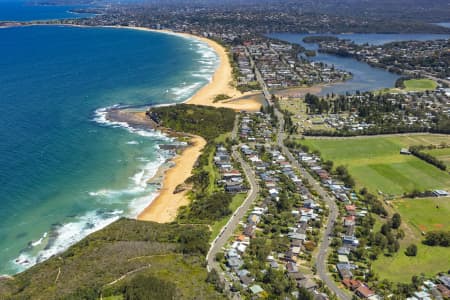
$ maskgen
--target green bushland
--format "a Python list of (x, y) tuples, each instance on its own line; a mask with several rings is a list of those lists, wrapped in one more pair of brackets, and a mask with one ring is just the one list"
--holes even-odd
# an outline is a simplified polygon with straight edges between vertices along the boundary
[(233, 110), (225, 108), (217, 108), (205, 106), (182, 104), (172, 106), (152, 108), (149, 113), (159, 119), (159, 123), (163, 126), (179, 132), (183, 132), (198, 135), (210, 141), (222, 134), (232, 130), (234, 123), (235, 113)]
[(426, 233), (425, 238), (423, 242), (425, 245), (432, 246), (436, 246), (449, 247), (450, 245), (450, 231), (431, 231)]
[[(212, 286), (206, 283), (207, 273), (203, 266), (204, 256), (208, 248), (209, 229), (205, 226), (194, 225), (162, 224), (125, 219), (121, 219), (101, 230), (92, 234), (62, 253), (15, 276), (13, 280), (0, 280), (0, 299), (98, 299), (102, 295), (106, 297), (115, 296), (119, 300), (123, 295), (125, 299), (167, 299), (166, 296), (173, 296), (178, 299), (199, 299), (199, 294), (201, 299), (222, 299)], [(146, 288), (141, 288), (144, 283)]]
[(401, 155), (399, 150), (413, 145), (430, 144), (439, 144), (443, 142), (450, 143), (450, 137), (443, 135), (406, 135), (402, 136), (356, 138), (348, 139), (344, 138), (328, 139), (306, 139), (298, 141), (303, 145), (307, 145), (311, 150), (316, 150), (320, 152), (323, 159), (333, 161), (335, 165), (345, 165), (354, 179), (358, 188), (366, 187), (373, 193), (380, 191), (386, 194), (398, 195), (416, 190), (444, 189), (450, 187), (450, 175), (443, 171), (411, 155)]

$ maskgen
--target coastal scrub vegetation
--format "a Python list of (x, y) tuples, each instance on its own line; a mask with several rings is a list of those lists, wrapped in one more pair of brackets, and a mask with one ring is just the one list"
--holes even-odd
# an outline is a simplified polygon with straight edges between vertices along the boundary
[(178, 132), (183, 132), (198, 135), (210, 141), (222, 134), (231, 131), (234, 123), (235, 113), (233, 110), (225, 108), (218, 108), (196, 105), (179, 104), (174, 106), (160, 107), (153, 108), (147, 113), (152, 119), (154, 121), (160, 125)]
[(101, 297), (117, 296), (116, 299), (222, 299), (221, 295), (216, 292), (213, 287), (206, 282), (207, 272), (203, 266), (204, 256), (208, 248), (209, 231), (207, 226), (197, 225), (163, 224), (122, 219), (87, 237), (64, 252), (15, 276), (13, 280), (0, 280), (0, 299), (97, 299)]
[(147, 113), (153, 120), (162, 126), (181, 132), (198, 135), (203, 137), (207, 140), (207, 144), (199, 158), (193, 171), (193, 175), (185, 182), (193, 186), (190, 196), (192, 200), (189, 206), (181, 208), (178, 217), (178, 221), (184, 223), (201, 223), (210, 224), (218, 221), (231, 214), (230, 204), (233, 202), (233, 195), (225, 192), (217, 185), (218, 176), (215, 169), (213, 159), (215, 148), (220, 144), (230, 149), (232, 143), (224, 136), (233, 129), (235, 114), (234, 110), (223, 108), (215, 108), (207, 106), (197, 106), (181, 104), (174, 106), (153, 108)]

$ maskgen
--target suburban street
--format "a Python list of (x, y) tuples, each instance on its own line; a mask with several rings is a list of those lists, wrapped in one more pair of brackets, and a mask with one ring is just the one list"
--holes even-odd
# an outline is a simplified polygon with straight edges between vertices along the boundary
[(216, 254), (221, 251), (227, 242), (232, 236), (242, 218), (243, 218), (258, 195), (259, 191), (259, 187), (256, 181), (256, 179), (249, 165), (245, 162), (235, 146), (232, 153), (233, 158), (238, 161), (242, 168), (250, 185), (250, 190), (246, 198), (239, 208), (235, 211), (227, 223), (216, 238), (212, 242), (206, 258), (208, 271), (215, 269), (220, 277), (221, 281), (225, 283), (225, 290), (229, 292), (228, 282), (223, 278), (222, 271), (219, 265), (215, 260)]
[[(324, 232), (321, 241), (318, 246), (318, 251), (316, 259), (316, 269), (318, 275), (324, 283), (339, 299), (346, 300), (352, 300), (349, 295), (339, 288), (331, 276), (329, 276), (327, 269), (327, 252), (330, 244), (329, 237), (332, 232), (333, 226), (339, 214), (335, 201), (313, 176), (304, 169), (284, 144), (285, 135), (284, 132), (284, 116), (276, 107), (274, 111), (278, 120), (277, 139), (277, 145), (281, 148), (283, 153), (290, 162), (292, 166), (298, 170), (325, 202), (329, 209), (329, 214)], [(225, 291), (230, 292), (230, 287), (228, 281), (223, 278), (223, 273), (220, 266), (215, 260), (216, 254), (221, 251), (228, 241), (232, 236), (238, 225), (258, 195), (259, 189), (255, 176), (251, 168), (243, 159), (238, 150), (238, 146), (233, 146), (232, 157), (241, 165), (243, 170), (250, 185), (250, 190), (246, 198), (242, 204), (234, 213), (219, 234), (212, 243), (206, 258), (208, 271), (215, 269), (219, 275), (221, 281), (225, 283)], [(238, 120), (236, 117), (231, 137), (235, 140), (237, 136)]]
[(329, 215), (325, 230), (322, 237), (322, 241), (320, 242), (316, 259), (316, 267), (317, 273), (321, 279), (330, 290), (335, 293), (339, 299), (348, 300), (352, 298), (338, 287), (332, 277), (329, 276), (326, 263), (327, 259), (327, 252), (330, 243), (329, 238), (330, 234), (332, 231), (333, 225), (339, 214), (337, 206), (334, 199), (328, 194), (312, 175), (305, 170), (298, 162), (298, 161), (284, 144), (284, 117), (281, 112), (275, 109), (275, 113), (278, 119), (279, 125), (278, 129), (277, 142), (283, 153), (289, 160), (294, 168), (298, 169), (303, 177), (307, 179), (314, 189), (322, 198), (329, 208)]

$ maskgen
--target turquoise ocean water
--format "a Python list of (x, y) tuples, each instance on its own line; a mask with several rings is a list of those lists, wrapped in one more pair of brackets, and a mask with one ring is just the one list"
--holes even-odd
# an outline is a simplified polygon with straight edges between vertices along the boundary
[(170, 142), (168, 138), (158, 133), (133, 130), (124, 124), (111, 124), (104, 120), (103, 108), (119, 104), (131, 105), (176, 103), (186, 100), (210, 80), (218, 61), (216, 54), (207, 46), (197, 41), (176, 36), (123, 29), (35, 26), (31, 27), (0, 29), (0, 265), (0, 273), (11, 274), (22, 270), (64, 249), (88, 234), (108, 224), (121, 216), (134, 216), (150, 202), (157, 192), (155, 186), (147, 186), (146, 182), (168, 156), (158, 145)]

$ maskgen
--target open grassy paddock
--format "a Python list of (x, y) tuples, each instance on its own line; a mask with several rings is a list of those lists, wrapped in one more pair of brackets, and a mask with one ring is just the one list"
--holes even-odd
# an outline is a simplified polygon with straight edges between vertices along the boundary
[(433, 80), (429, 79), (412, 79), (404, 81), (404, 88), (387, 88), (377, 91), (380, 93), (401, 93), (408, 92), (412, 91), (421, 92), (429, 90), (434, 90), (438, 87), (437, 83)]
[[(450, 230), (450, 198), (422, 198), (420, 199), (402, 199), (393, 201), (392, 205), (395, 210), (399, 212), (402, 217), (402, 228), (405, 232), (406, 236), (400, 243), (401, 247), (398, 253), (390, 257), (380, 256), (373, 264), (373, 268), (382, 279), (388, 279), (398, 282), (410, 282), (412, 275), (418, 275), (422, 273), (428, 276), (434, 276), (437, 272), (446, 271), (450, 265), (450, 248), (440, 247), (432, 247), (421, 244), (423, 237), (422, 232), (434, 230)], [(406, 247), (414, 242), (418, 247), (418, 255), (415, 257), (409, 257), (404, 254)]]
[(415, 235), (418, 236), (422, 234), (420, 233), (435, 230), (450, 230), (450, 198), (446, 197), (433, 197), (431, 198), (407, 199), (396, 200), (392, 202), (393, 206), (401, 215), (405, 222), (415, 230)]
[(424, 150), (424, 152), (428, 153), (440, 160), (444, 162), (447, 167), (447, 170), (450, 170), (450, 148), (444, 148), (440, 149), (436, 149), (428, 150)]
[(445, 135), (413, 135), (409, 135), (348, 138), (333, 138), (329, 139), (311, 138), (300, 140), (302, 144), (309, 146), (313, 150), (319, 150), (324, 160), (333, 160), (335, 165), (346, 165), (355, 180), (358, 188), (366, 187), (374, 193), (382, 192), (391, 195), (400, 195), (406, 192), (410, 192), (416, 189), (422, 190), (450, 188), (450, 175), (427, 163), (411, 155), (403, 155), (399, 153), (401, 148), (406, 148), (412, 145), (427, 145), (434, 144), (438, 145), (443, 142), (450, 143), (450, 137)]

